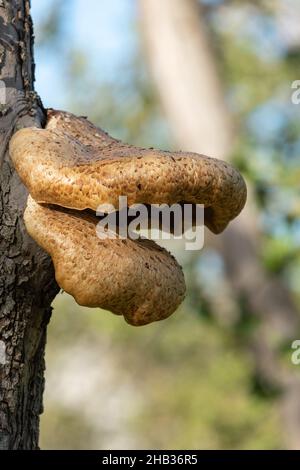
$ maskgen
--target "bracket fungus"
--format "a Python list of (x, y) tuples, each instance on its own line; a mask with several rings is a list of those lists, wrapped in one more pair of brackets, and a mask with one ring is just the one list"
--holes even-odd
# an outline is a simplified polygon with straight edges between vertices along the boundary
[(98, 237), (96, 231), (98, 218), (93, 214), (101, 204), (118, 205), (119, 197), (126, 196), (129, 204), (162, 204), (187, 203), (204, 205), (205, 225), (214, 233), (221, 233), (231, 220), (239, 214), (246, 202), (246, 186), (239, 172), (223, 161), (188, 152), (167, 152), (150, 149), (143, 149), (125, 144), (111, 137), (84, 118), (62, 111), (48, 110), (46, 129), (25, 128), (18, 131), (10, 141), (10, 154), (17, 171), (30, 194), (24, 216), (25, 224), (29, 233), (52, 257), (58, 284), (80, 304), (91, 307), (101, 307), (119, 315), (123, 314), (127, 322), (133, 325), (142, 325), (166, 318), (175, 311), (185, 296), (185, 283), (181, 268), (171, 254), (151, 241), (142, 238), (138, 240)]

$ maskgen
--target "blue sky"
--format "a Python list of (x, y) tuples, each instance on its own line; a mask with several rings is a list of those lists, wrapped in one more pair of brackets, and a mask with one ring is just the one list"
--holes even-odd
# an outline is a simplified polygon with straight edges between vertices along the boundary
[[(81, 51), (86, 55), (89, 66), (89, 73), (94, 77), (99, 77), (99, 81), (114, 84), (126, 75), (126, 67), (136, 55), (136, 50), (139, 46), (139, 38), (136, 31), (137, 23), (137, 0), (65, 0), (64, 5), (70, 5), (65, 11), (63, 20), (64, 38), (63, 43), (57, 49), (44, 46), (35, 48), (36, 71), (36, 81), (35, 88), (40, 95), (45, 107), (51, 107), (59, 109), (70, 109), (68, 100), (68, 85), (64, 76), (66, 51), (71, 48)], [(277, 142), (282, 130), (289, 122), (299, 118), (298, 108), (292, 107), (289, 99), (289, 95), (291, 83), (287, 80), (283, 98), (274, 91), (274, 98), (259, 107), (245, 119), (247, 132), (252, 135), (255, 142), (261, 146), (256, 150), (262, 154), (254, 161), (267, 164), (268, 157), (277, 147)], [(237, 39), (245, 37), (262, 60), (280, 60), (281, 47), (275, 23), (265, 15), (254, 15), (251, 21), (245, 24), (241, 21), (242, 30), (237, 32)], [(45, 20), (56, 0), (43, 1), (39, 0), (32, 0), (32, 14), (38, 43), (39, 26)], [(219, 18), (221, 27), (232, 29), (232, 17), (226, 18), (221, 14)], [(296, 155), (298, 150), (299, 142), (297, 142)], [(216, 0), (204, 0), (208, 3)], [(273, 49), (273, 54), (268, 53)], [(295, 79), (300, 77), (290, 77)]]
[[(101, 74), (101, 80), (113, 81), (120, 72), (123, 62), (125, 66), (137, 47), (134, 29), (131, 25), (135, 22), (136, 8), (136, 2), (129, 0), (76, 0), (72, 0), (64, 24), (67, 42), (66, 46), (86, 51), (94, 68), (93, 72)], [(35, 47), (36, 71), (36, 89), (42, 98), (45, 106), (60, 108), (64, 106), (63, 64), (60, 63), (61, 55), (59, 50), (49, 50), (44, 47)], [(43, 1), (37, 0), (32, 0), (32, 15), (35, 27), (35, 32), (38, 40), (39, 26), (48, 15), (54, 0)]]

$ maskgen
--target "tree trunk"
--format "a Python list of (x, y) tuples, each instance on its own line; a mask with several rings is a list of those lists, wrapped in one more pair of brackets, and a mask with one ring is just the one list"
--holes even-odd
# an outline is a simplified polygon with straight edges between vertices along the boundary
[(33, 126), (41, 127), (45, 117), (41, 102), (33, 90), (34, 74), (34, 65), (32, 52), (33, 36), (29, 0), (0, 0), (0, 130), (1, 134), (0, 147), (0, 215), (1, 219), (0, 234), (0, 449), (38, 449), (39, 417), (42, 411), (42, 400), (44, 385), (44, 354), (46, 338), (46, 329), (51, 313), (50, 305), (58, 289), (54, 276), (51, 260), (26, 233), (22, 217), (28, 193), (14, 170), (8, 154), (8, 143), (13, 133), (19, 128)]
[[(229, 160), (234, 139), (232, 118), (225, 105), (222, 82), (209, 41), (207, 32), (197, 0), (139, 0), (143, 33), (151, 71), (167, 117), (179, 146), (186, 149)], [(286, 430), (293, 430), (293, 434), (285, 433), (287, 447), (300, 449), (300, 401), (289, 399), (296, 396), (300, 387), (300, 379), (292, 372), (286, 372), (287, 368), (282, 367), (275, 348), (281, 343), (295, 339), (299, 329), (299, 315), (289, 291), (280, 278), (270, 276), (263, 267), (260, 256), (261, 238), (257, 224), (258, 217), (251, 193), (251, 188), (248, 183), (249, 195), (247, 205), (241, 215), (229, 226), (221, 237), (221, 249), (232, 291), (237, 293), (237, 298), (245, 302), (249, 311), (260, 319), (260, 326), (253, 338), (250, 345), (260, 379), (271, 387), (279, 387), (282, 391), (281, 407)]]

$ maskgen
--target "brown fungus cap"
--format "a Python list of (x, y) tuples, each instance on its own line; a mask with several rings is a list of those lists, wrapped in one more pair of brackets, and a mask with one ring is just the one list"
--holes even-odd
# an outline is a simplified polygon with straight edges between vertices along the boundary
[(34, 199), (41, 203), (48, 203), (79, 210), (88, 208), (95, 211), (100, 204), (107, 203), (118, 207), (119, 196), (127, 196), (129, 206), (135, 203), (154, 204), (184, 202), (205, 205), (205, 223), (215, 234), (223, 231), (229, 222), (239, 214), (246, 202), (246, 188), (243, 178), (233, 167), (222, 161), (193, 153), (181, 152), (167, 152), (150, 149), (144, 149), (121, 143), (90, 123), (87, 119), (78, 117), (66, 112), (49, 110), (46, 129), (30, 128), (21, 129), (13, 137), (10, 144), (10, 154), (18, 173)]
[(72, 295), (79, 304), (89, 307), (100, 307), (119, 315), (123, 314), (127, 322), (136, 326), (142, 325), (166, 318), (174, 312), (185, 296), (185, 285), (184, 278), (181, 268), (173, 257), (164, 249), (147, 239), (132, 240), (128, 239), (101, 239), (97, 236), (96, 229), (99, 219), (93, 215), (38, 204), (29, 196), (24, 216), (26, 227), (29, 233), (52, 257), (55, 269), (56, 279), (61, 288)]
[(225, 162), (193, 153), (175, 152), (171, 153), (150, 149), (143, 149), (124, 144), (113, 138), (87, 120), (65, 112), (49, 110), (46, 129), (28, 128), (19, 130), (12, 138), (10, 144), (10, 154), (16, 169), (30, 193), (24, 217), (28, 232), (52, 257), (58, 284), (80, 304), (91, 307), (101, 307), (117, 314), (123, 314), (129, 324), (142, 325), (166, 318), (174, 312), (184, 297), (185, 285), (182, 270), (173, 257), (153, 242), (145, 239), (138, 240), (98, 237), (96, 230), (99, 219), (83, 209), (97, 210), (99, 204), (111, 204), (118, 208), (119, 196), (127, 196), (129, 205), (138, 203), (149, 204), (168, 204), (179, 203), (205, 204), (205, 224), (215, 233), (221, 232), (242, 209), (246, 200), (246, 186), (240, 174)]

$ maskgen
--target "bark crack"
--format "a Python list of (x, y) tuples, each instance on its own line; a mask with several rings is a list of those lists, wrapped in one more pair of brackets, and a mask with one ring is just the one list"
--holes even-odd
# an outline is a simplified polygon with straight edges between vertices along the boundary
[(32, 24), (30, 16), (30, 2), (26, 0), (5, 0), (0, 3), (0, 80), (5, 83), (7, 102), (0, 109), (0, 345), (5, 351), (5, 360), (0, 356), (0, 449), (34, 449), (38, 447), (39, 417), (42, 410), (42, 398), (44, 386), (44, 351), (46, 340), (46, 327), (51, 315), (51, 303), (58, 290), (51, 260), (28, 235), (23, 223), (23, 212), (28, 193), (14, 170), (8, 154), (8, 144), (12, 135), (18, 128), (32, 126), (43, 126), (45, 117), (42, 103), (33, 89), (34, 75), (34, 66), (32, 50), (33, 40)]

